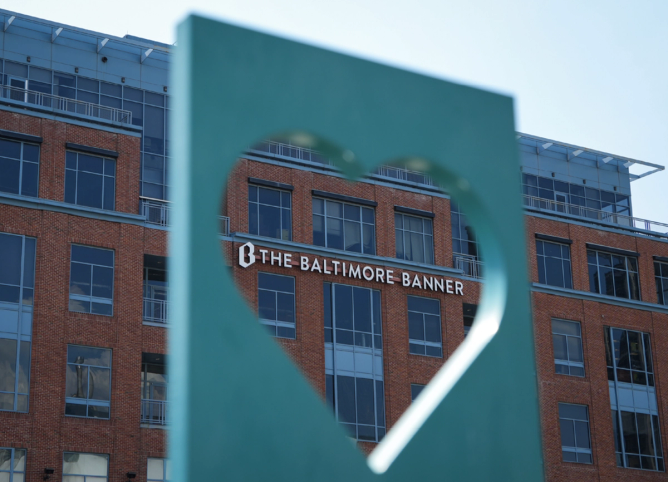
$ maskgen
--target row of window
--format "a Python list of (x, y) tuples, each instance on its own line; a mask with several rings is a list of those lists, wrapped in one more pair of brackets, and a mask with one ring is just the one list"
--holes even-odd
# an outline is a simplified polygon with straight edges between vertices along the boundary
[[(109, 455), (71, 452), (63, 452), (62, 482), (105, 482), (109, 480)], [(14, 448), (0, 448), (0, 482), (22, 482), (26, 481), (27, 453), (26, 449)], [(171, 465), (169, 459), (148, 457), (147, 462), (147, 482), (167, 482), (171, 480)]]

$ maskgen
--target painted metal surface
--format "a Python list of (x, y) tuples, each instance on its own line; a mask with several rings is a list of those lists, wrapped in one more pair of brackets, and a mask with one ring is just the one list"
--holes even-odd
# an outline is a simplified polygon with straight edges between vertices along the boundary
[[(271, 481), (444, 480), (490, 481), (542, 480), (543, 472), (532, 330), (512, 100), (507, 97), (367, 61), (193, 15), (180, 24), (173, 80), (176, 106), (172, 131), (176, 153), (171, 183), (174, 187), (173, 223), (170, 245), (174, 324), (170, 334), (170, 367), (173, 428), (169, 437), (176, 481), (231, 480)], [(226, 266), (218, 235), (221, 198), (227, 178), (240, 152), (261, 139), (284, 140), (323, 152), (352, 179), (383, 164), (393, 163), (427, 173), (459, 201), (477, 232), (485, 257), (485, 281), (480, 308), (468, 337), (367, 460), (334, 422), (329, 409), (280, 347), (267, 334), (241, 296)], [(297, 316), (297, 324), (309, 321)]]

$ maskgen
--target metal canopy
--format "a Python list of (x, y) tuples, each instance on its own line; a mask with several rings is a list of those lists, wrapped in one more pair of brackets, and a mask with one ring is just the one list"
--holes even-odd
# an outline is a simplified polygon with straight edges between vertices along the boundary
[[(170, 279), (174, 318), (170, 334), (170, 395), (173, 425), (169, 446), (174, 469), (173, 480), (184, 482), (216, 480), (283, 481), (368, 481), (372, 480), (533, 481), (543, 479), (537, 385), (530, 311), (524, 234), (512, 98), (428, 77), (192, 15), (180, 25), (173, 77), (175, 113), (171, 127), (176, 151), (170, 180), (174, 190), (174, 229), (170, 231)], [(287, 138), (296, 144), (322, 151), (352, 180), (388, 162), (426, 171), (455, 197), (474, 226), (486, 258), (486, 277), (476, 321), (466, 339), (369, 457), (365, 459), (335, 422), (329, 409), (277, 343), (266, 332), (245, 302), (225, 264), (218, 234), (218, 215), (226, 181), (240, 153), (261, 139)], [(298, 285), (296, 289), (315, 298), (323, 287)], [(297, 314), (297, 324), (323, 322)]]

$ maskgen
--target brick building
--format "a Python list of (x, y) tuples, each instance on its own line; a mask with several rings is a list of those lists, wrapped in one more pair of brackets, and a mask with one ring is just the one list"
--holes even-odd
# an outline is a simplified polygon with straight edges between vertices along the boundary
[[(169, 231), (168, 134), (170, 46), (130, 36), (119, 38), (0, 10), (4, 27), (0, 40), (3, 91), (0, 104), (0, 482), (41, 481), (125, 481), (132, 472), (139, 481), (169, 481), (165, 431), (169, 419), (166, 369), (168, 320), (167, 236)], [(388, 166), (352, 185), (315, 151), (268, 140), (243, 152), (227, 190), (221, 214), (221, 240), (240, 289), (272, 336), (281, 344), (334, 411), (335, 417), (364, 450), (370, 452), (462, 341), (472, 324), (484, 276), (484, 254), (479, 254), (474, 232), (455, 203), (424, 174)], [(660, 348), (668, 334), (662, 326), (668, 319), (668, 226), (632, 217), (630, 164), (642, 164), (650, 173), (663, 168), (612, 154), (518, 133), (533, 307), (546, 479), (551, 480), (665, 480), (664, 447), (668, 415), (660, 388), (668, 377), (668, 359)]]

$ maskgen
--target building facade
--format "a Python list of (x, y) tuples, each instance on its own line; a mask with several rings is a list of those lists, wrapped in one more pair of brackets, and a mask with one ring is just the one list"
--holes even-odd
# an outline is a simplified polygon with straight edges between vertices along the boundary
[[(0, 10), (5, 30), (0, 35), (2, 82), (0, 101), (0, 481), (81, 481), (170, 480), (166, 441), (169, 413), (166, 339), (169, 323), (167, 238), (169, 231), (169, 46), (130, 36), (119, 38)], [(386, 165), (352, 185), (319, 153), (278, 141), (263, 141), (243, 152), (227, 186), (220, 218), (220, 240), (238, 287), (264, 326), (302, 370), (347, 433), (368, 454), (383, 437), (467, 335), (474, 318), (486, 269), (473, 232), (459, 206), (424, 174)], [(531, 288), (546, 479), (551, 480), (665, 480), (664, 442), (668, 432), (666, 405), (660, 387), (668, 382), (668, 359), (661, 349), (668, 320), (668, 226), (633, 217), (630, 165), (641, 164), (651, 173), (662, 167), (526, 134), (518, 134)]]

